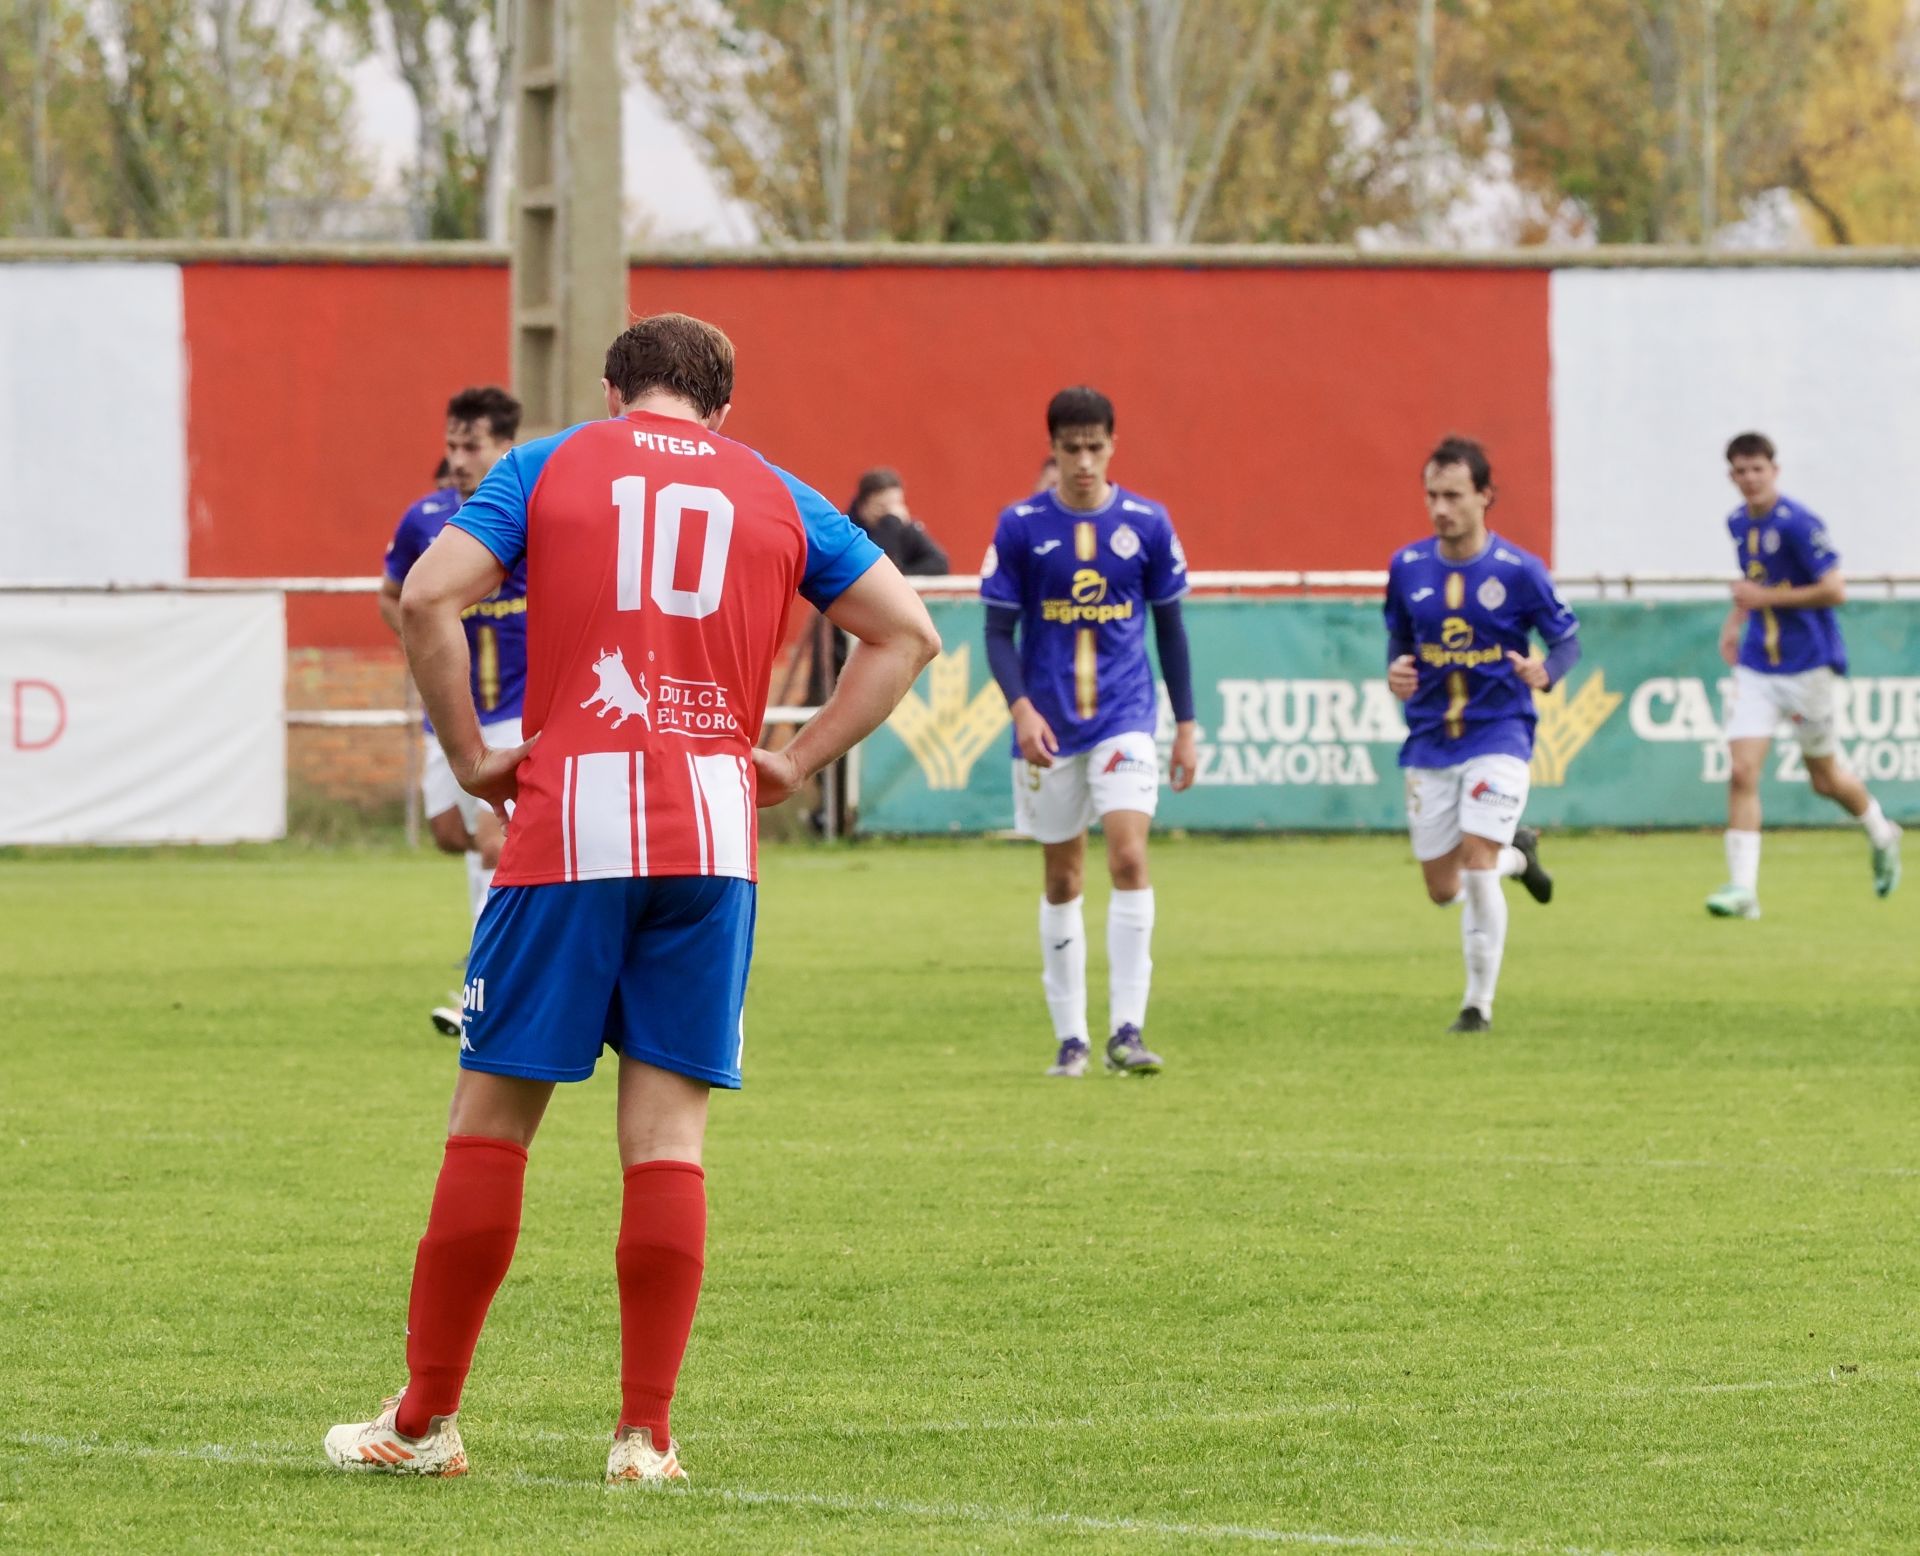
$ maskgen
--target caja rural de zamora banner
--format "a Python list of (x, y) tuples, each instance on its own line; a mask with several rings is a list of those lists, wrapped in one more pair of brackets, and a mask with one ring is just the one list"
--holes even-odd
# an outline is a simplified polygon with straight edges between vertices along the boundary
[[(1381, 612), (1374, 602), (1229, 599), (1190, 602), (1187, 610), (1200, 726), (1200, 763), (1196, 785), (1182, 796), (1163, 789), (1157, 825), (1200, 830), (1399, 830), (1406, 824), (1397, 751), (1406, 733), (1400, 704), (1387, 689)], [(1583, 658), (1563, 685), (1535, 698), (1539, 716), (1527, 819), (1543, 826), (1651, 827), (1723, 824), (1728, 757), (1720, 723), (1731, 676), (1716, 651), (1724, 604), (1629, 602), (1578, 602)], [(1010, 720), (985, 665), (980, 605), (941, 601), (932, 608), (946, 647), (890, 721), (862, 747), (859, 826), (870, 833), (991, 832), (1012, 827)], [(1841, 614), (1853, 671), (1842, 683), (1840, 729), (1843, 752), (1893, 816), (1920, 818), (1920, 604), (1883, 600), (1850, 605)], [(1783, 729), (1766, 770), (1763, 797), (1769, 824), (1844, 823), (1839, 810), (1809, 792), (1797, 748)], [(1160, 729), (1163, 763), (1172, 722), (1163, 691)]]

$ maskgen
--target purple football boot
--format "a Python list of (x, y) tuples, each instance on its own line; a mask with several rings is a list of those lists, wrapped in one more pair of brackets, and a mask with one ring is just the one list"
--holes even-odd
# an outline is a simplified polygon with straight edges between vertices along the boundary
[(1090, 1045), (1082, 1038), (1076, 1036), (1064, 1039), (1060, 1044), (1056, 1060), (1045, 1073), (1051, 1077), (1081, 1078), (1086, 1074), (1090, 1055)]
[(1161, 1071), (1163, 1062), (1159, 1056), (1146, 1048), (1139, 1027), (1130, 1023), (1123, 1025), (1115, 1032), (1106, 1045), (1105, 1064), (1108, 1071), (1115, 1074), (1154, 1075)]

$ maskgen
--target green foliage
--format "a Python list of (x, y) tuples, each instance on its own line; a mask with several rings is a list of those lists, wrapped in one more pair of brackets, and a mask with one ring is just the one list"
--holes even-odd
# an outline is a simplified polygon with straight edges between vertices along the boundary
[(1920, 1549), (1912, 1293), (1920, 1283), (1913, 1152), (1916, 896), (1873, 901), (1859, 836), (1769, 834), (1764, 921), (1710, 922), (1699, 903), (1723, 868), (1713, 835), (1549, 840), (1561, 891), (1545, 911), (1517, 896), (1495, 1035), (1471, 1043), (1442, 1035), (1459, 993), (1458, 919), (1428, 906), (1401, 839), (1156, 841), (1157, 965), (1150, 1037), (1170, 1062), (1159, 1081), (1052, 1083), (1033, 929), (1038, 850), (990, 843), (768, 851), (742, 1095), (716, 1099), (707, 1162), (713, 1216), (707, 1282), (674, 1420), (695, 1483), (688, 1496), (609, 1496), (597, 1482), (617, 1402), (612, 1071), (558, 1095), (534, 1152), (517, 1263), (496, 1301), (461, 1415), (474, 1474), (444, 1486), (341, 1479), (322, 1467), (318, 1437), (401, 1381), (406, 1283), (438, 1160), (454, 1051), (426, 1025), (463, 940), (461, 866), (441, 857), (264, 851), (11, 857), (0, 872), (0, 978), (9, 994), (0, 1088), (8, 1256), (0, 1271), (0, 1547), (72, 1551), (528, 1550), (1194, 1552), (1328, 1545), (1373, 1552), (1888, 1551)]
[(325, 23), (311, 11), (258, 0), (26, 0), (0, 12), (0, 221), (8, 233), (111, 237), (241, 237), (255, 235), (275, 200), (351, 199), (365, 192), (365, 176), (352, 135), (350, 98), (342, 67), (325, 44)]

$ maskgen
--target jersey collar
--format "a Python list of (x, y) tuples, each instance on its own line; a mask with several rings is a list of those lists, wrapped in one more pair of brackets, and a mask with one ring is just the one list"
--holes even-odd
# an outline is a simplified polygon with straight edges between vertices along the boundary
[(1096, 509), (1082, 510), (1069, 507), (1059, 500), (1057, 492), (1051, 490), (1044, 494), (1056, 514), (1071, 520), (1088, 520), (1103, 516), (1118, 506), (1124, 494), (1123, 489), (1116, 483), (1110, 483), (1110, 492), (1108, 500)]

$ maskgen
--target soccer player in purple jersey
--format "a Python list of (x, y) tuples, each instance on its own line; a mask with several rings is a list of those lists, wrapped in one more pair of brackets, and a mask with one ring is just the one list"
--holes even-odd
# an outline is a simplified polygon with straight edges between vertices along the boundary
[(1148, 837), (1159, 794), (1158, 700), (1144, 633), (1149, 610), (1176, 728), (1168, 772), (1175, 793), (1191, 787), (1198, 762), (1191, 661), (1179, 602), (1187, 590), (1185, 557), (1164, 507), (1107, 479), (1115, 445), (1113, 405), (1096, 389), (1063, 389), (1048, 405), (1047, 422), (1059, 483), (1003, 511), (981, 569), (989, 662), (1012, 712), (1015, 815), (1018, 828), (1043, 846), (1044, 894), (1039, 913), (1043, 985), (1058, 1048), (1049, 1076), (1081, 1077), (1089, 1062), (1083, 881), (1088, 827), (1098, 818), (1104, 830), (1112, 890), (1108, 915), (1110, 1019), (1104, 1062), (1113, 1074), (1155, 1075), (1163, 1063), (1144, 1043), (1155, 905), (1148, 869)]
[(1733, 691), (1726, 731), (1731, 755), (1726, 853), (1729, 881), (1706, 899), (1708, 912), (1718, 917), (1757, 918), (1762, 809), (1758, 781), (1776, 729), (1786, 719), (1802, 751), (1811, 787), (1859, 820), (1868, 834), (1875, 891), (1884, 898), (1899, 884), (1901, 829), (1887, 817), (1839, 751), (1836, 726), (1839, 680), (1847, 671), (1846, 652), (1834, 611), (1845, 599), (1845, 582), (1829, 534), (1817, 514), (1780, 493), (1775, 446), (1762, 434), (1749, 432), (1732, 439), (1726, 451), (1730, 476), (1744, 501), (1726, 520), (1744, 578), (1733, 586), (1733, 604), (1721, 633), (1720, 652), (1733, 671)]
[[(1390, 690), (1405, 703), (1409, 737), (1402, 749), (1411, 837), (1433, 903), (1461, 906), (1466, 992), (1452, 1032), (1489, 1031), (1509, 918), (1501, 879), (1518, 876), (1538, 903), (1550, 902), (1554, 883), (1539, 863), (1537, 834), (1519, 825), (1529, 789), (1535, 718), (1533, 693), (1559, 683), (1578, 659), (1577, 619), (1558, 596), (1544, 563), (1488, 530), (1487, 515), (1496, 497), (1489, 461), (1481, 444), (1465, 438), (1447, 438), (1431, 454), (1424, 468), (1426, 503), (1435, 534), (1401, 549), (1390, 564), (1385, 606)], [(1535, 632), (1548, 647), (1544, 661), (1532, 652)]]
[[(464, 389), (449, 400), (446, 414), (444, 484), (406, 509), (387, 548), (378, 603), (383, 620), (398, 635), (401, 589), (411, 568), (498, 461), (513, 445), (522, 411), (518, 401), (497, 386)], [(524, 564), (514, 570), (497, 593), (469, 608), (464, 621), (472, 669), (472, 692), (488, 745), (505, 749), (519, 745), (526, 667), (526, 578)], [(470, 911), (477, 922), (500, 854), (503, 834), (493, 813), (462, 789), (449, 767), (429, 721), (424, 726), (423, 800), (434, 842), (444, 852), (466, 856)], [(434, 1027), (451, 1037), (461, 1033), (458, 1001), (432, 1011)]]

